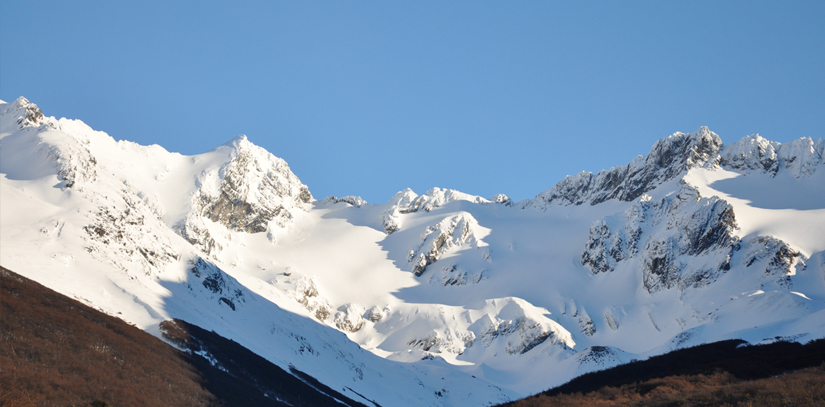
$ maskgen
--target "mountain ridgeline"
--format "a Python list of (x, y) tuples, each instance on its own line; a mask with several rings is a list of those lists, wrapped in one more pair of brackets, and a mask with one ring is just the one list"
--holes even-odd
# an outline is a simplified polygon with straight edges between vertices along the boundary
[(608, 170), (568, 176), (534, 198), (516, 202), (501, 193), (489, 199), (438, 187), (420, 195), (406, 188), (384, 203), (369, 203), (357, 196), (315, 198), (284, 161), (240, 136), (203, 154), (187, 156), (112, 138), (75, 120), (48, 118), (33, 103), (21, 98), (0, 105), (1, 265), (57, 291), (136, 326), (210, 363), (215, 352), (175, 334), (181, 326), (200, 339), (211, 331), (332, 398), (368, 405), (490, 405), (510, 401), (562, 384), (580, 375), (693, 346), (733, 339), (756, 344), (787, 340), (803, 343), (825, 336), (825, 141), (805, 138), (782, 144), (753, 135), (727, 145), (706, 127), (692, 133), (676, 133), (657, 141), (647, 155)]

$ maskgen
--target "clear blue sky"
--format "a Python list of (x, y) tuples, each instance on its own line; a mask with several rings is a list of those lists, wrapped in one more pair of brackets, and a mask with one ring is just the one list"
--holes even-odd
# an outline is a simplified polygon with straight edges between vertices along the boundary
[(648, 152), (654, 141), (677, 131), (691, 132), (706, 124), (728, 143), (754, 132), (781, 143), (804, 136), (818, 139), (825, 127), (825, 1), (592, 2), (280, 1), (195, 2), (173, 1), (4, 1), (0, 2), (0, 98), (8, 102), (22, 95), (39, 105), (47, 115), (80, 119), (111, 136), (186, 154), (202, 153), (241, 134), (285, 160), (316, 197), (357, 194), (372, 202), (382, 203), (407, 186), (419, 193), (436, 186), (486, 196), (504, 192), (516, 200), (532, 197), (569, 174), (608, 168)]

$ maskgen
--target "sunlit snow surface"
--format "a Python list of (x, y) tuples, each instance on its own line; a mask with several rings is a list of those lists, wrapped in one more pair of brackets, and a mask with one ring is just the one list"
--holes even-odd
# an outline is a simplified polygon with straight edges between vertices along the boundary
[[(240, 137), (201, 156), (183, 156), (158, 147), (116, 141), (78, 121), (40, 117), (26, 100), (0, 104), (0, 265), (158, 335), (160, 321), (177, 317), (230, 338), (282, 367), (292, 365), (358, 401), (361, 394), (382, 405), (482, 405), (535, 393), (583, 373), (687, 346), (737, 337), (756, 343), (783, 337), (802, 341), (825, 336), (825, 180), (821, 142), (794, 145), (793, 156), (779, 145), (751, 136), (719, 153), (741, 169), (733, 171), (711, 163), (693, 168), (627, 203), (612, 199), (596, 205), (561, 206), (532, 201), (514, 203), (499, 195), (490, 200), (439, 188), (420, 195), (406, 189), (384, 204), (368, 204), (354, 198), (302, 201), (302, 186), (285, 163)], [(639, 201), (666, 202), (686, 185), (695, 188), (702, 198), (717, 196), (732, 205), (743, 249), (731, 253), (729, 267), (699, 286), (648, 291), (644, 285), (640, 257), (617, 261), (613, 271), (595, 274), (581, 262), (595, 220), (620, 225)], [(785, 275), (765, 277), (770, 257), (763, 258), (752, 243), (761, 236), (773, 236), (798, 253)], [(276, 208), (263, 233), (248, 233), (220, 222), (262, 208)], [(771, 176), (740, 157), (754, 149), (790, 163)], [(707, 268), (716, 256), (680, 256), (684, 270)], [(252, 206), (204, 206), (227, 191)], [(641, 229), (643, 238), (660, 233), (675, 221), (671, 217), (656, 224), (652, 219)], [(233, 175), (246, 182), (227, 185)]]

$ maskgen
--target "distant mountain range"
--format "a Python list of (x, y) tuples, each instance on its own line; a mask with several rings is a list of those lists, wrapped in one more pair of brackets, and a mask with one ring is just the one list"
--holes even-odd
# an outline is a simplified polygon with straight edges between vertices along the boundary
[(648, 155), (602, 172), (571, 175), (532, 199), (515, 202), (503, 194), (485, 198), (437, 187), (420, 195), (407, 188), (385, 203), (368, 203), (356, 196), (315, 198), (284, 161), (240, 136), (204, 154), (188, 156), (114, 139), (75, 120), (49, 118), (23, 97), (0, 107), (0, 265), (180, 347), (161, 327), (174, 319), (234, 341), (297, 378), (324, 386), (350, 402), (368, 405), (490, 405), (514, 400), (564, 383), (580, 375), (696, 345), (735, 339), (758, 345), (782, 340), (804, 342), (825, 337), (825, 142), (804, 137), (782, 145), (753, 134), (727, 146), (707, 127), (690, 134), (676, 133), (656, 142)]

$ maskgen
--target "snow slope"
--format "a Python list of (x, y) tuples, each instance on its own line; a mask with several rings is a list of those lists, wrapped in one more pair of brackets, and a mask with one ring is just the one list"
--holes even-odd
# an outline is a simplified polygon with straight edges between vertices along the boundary
[(759, 342), (782, 337), (803, 341), (825, 336), (825, 143), (805, 138), (781, 145), (753, 135), (727, 146), (705, 127), (692, 134), (677, 133), (656, 143), (648, 155), (606, 171), (570, 176), (533, 199), (515, 203), (502, 194), (488, 199), (436, 187), (422, 195), (406, 189), (384, 204), (370, 204), (355, 196), (316, 200), (284, 162), (240, 136), (208, 153), (186, 157), (160, 148), (118, 141), (77, 121), (45, 117), (36, 106), (22, 98), (0, 106), (0, 265), (157, 334), (162, 320), (176, 317), (231, 338), (283, 368), (292, 365), (354, 399), (368, 398), (382, 405), (474, 405), (495, 403), (534, 393), (583, 373), (691, 345), (731, 338)]

